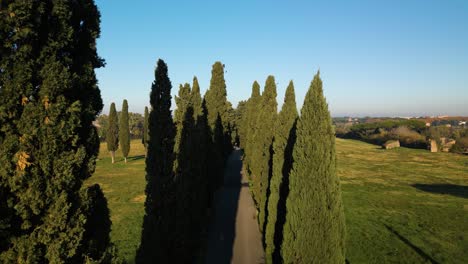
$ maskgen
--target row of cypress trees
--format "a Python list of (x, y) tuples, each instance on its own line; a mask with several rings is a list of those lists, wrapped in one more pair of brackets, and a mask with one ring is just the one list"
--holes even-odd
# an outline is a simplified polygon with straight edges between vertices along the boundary
[(109, 239), (111, 224), (106, 200), (99, 185), (83, 186), (83, 182), (93, 174), (99, 147), (99, 141), (96, 129), (91, 124), (103, 107), (94, 69), (104, 66), (104, 62), (96, 53), (96, 39), (100, 33), (100, 14), (93, 0), (69, 1), (20, 1), (6, 0), (0, 2), (0, 213), (0, 263), (61, 263), (110, 262), (115, 253)]
[(224, 65), (217, 61), (213, 66), (210, 87), (202, 99), (197, 78), (194, 77), (192, 86), (188, 83), (180, 86), (175, 100), (177, 107), (173, 116), (171, 110), (171, 93), (172, 85), (168, 75), (168, 69), (164, 60), (158, 60), (150, 95), (151, 108), (148, 118), (148, 131), (143, 142), (147, 144), (146, 173), (146, 189), (145, 212), (141, 242), (136, 259), (136, 263), (189, 263), (198, 258), (203, 250), (200, 246), (206, 233), (208, 212), (211, 205), (214, 192), (222, 184), (224, 163), (232, 148), (229, 116), (230, 106), (227, 100), (226, 84), (224, 78)]
[(344, 215), (339, 181), (336, 171), (335, 138), (328, 107), (323, 94), (322, 81), (318, 72), (314, 78), (306, 95), (300, 117), (297, 111), (293, 81), (289, 82), (281, 111), (277, 115), (276, 86), (274, 76), (268, 76), (263, 93), (260, 95), (259, 83), (254, 82), (250, 99), (246, 101), (239, 129), (240, 144), (244, 150), (244, 167), (251, 180), (251, 188), (258, 210), (258, 221), (263, 237), (267, 263), (344, 263), (345, 259), (344, 239), (345, 233)]
[(115, 161), (115, 151), (117, 151), (119, 147), (119, 143), (126, 164), (127, 162), (127, 158), (130, 151), (130, 131), (129, 124), (128, 103), (126, 99), (124, 99), (123, 102), (120, 121), (116, 110), (115, 103), (111, 103), (109, 114), (109, 121), (106, 138), (107, 148), (111, 155), (112, 163), (116, 162)]

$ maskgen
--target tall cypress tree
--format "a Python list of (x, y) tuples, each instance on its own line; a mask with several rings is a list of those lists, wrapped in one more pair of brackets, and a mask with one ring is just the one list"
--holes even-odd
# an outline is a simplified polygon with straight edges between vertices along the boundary
[(196, 121), (200, 115), (201, 117), (202, 113), (202, 100), (200, 90), (200, 88), (197, 77), (194, 77), (193, 80), (191, 96), (191, 102), (193, 109), (194, 114), (194, 118)]
[(107, 133), (106, 137), (107, 147), (107, 148), (111, 155), (112, 161), (113, 164), (115, 161), (115, 150), (116, 152), (119, 146), (119, 124), (118, 117), (115, 105), (115, 103), (111, 103), (109, 115), (109, 121)]
[(257, 118), (260, 108), (261, 99), (260, 90), (260, 85), (255, 80), (252, 86), (252, 91), (251, 96), (248, 102), (247, 111), (245, 121), (246, 127), (244, 149), (244, 162), (248, 172), (250, 169), (250, 157), (252, 154), (252, 146), (254, 142), (254, 135), (256, 130)]
[(268, 215), (267, 228), (265, 233), (266, 251), (266, 263), (281, 263), (281, 259), (279, 255), (282, 239), (282, 228), (284, 223), (285, 213), (284, 209), (289, 181), (289, 174), (292, 164), (292, 147), (295, 142), (295, 125), (298, 115), (293, 82), (291, 81), (286, 90), (284, 102), (276, 123), (276, 129), (275, 138), (273, 146), (273, 163), (272, 176), (270, 182), (270, 194), (268, 200)]
[(148, 107), (145, 107), (144, 116), (144, 122), (142, 140), (142, 144), (144, 145), (145, 151), (145, 157), (147, 153), (147, 148), (149, 140), (149, 114)]
[[(227, 121), (227, 96), (226, 85), (224, 77), (224, 66), (220, 61), (213, 63), (212, 70), (212, 76), (210, 82), (210, 86), (205, 95), (206, 106), (208, 111), (208, 122), (213, 132), (215, 128), (218, 116), (219, 116), (223, 122), (223, 119)], [(223, 123), (223, 127), (227, 127), (226, 124)]]
[(323, 95), (322, 82), (317, 72), (306, 95), (300, 118), (297, 125), (297, 138), (293, 153), (294, 164), (290, 174), (289, 183), (290, 191), (287, 200), (287, 212), (284, 230), (284, 240), (282, 246), (281, 253), (285, 263), (345, 263), (345, 221), (339, 181), (336, 170), (335, 138), (327, 103)]
[(127, 163), (127, 159), (130, 149), (130, 135), (129, 120), (128, 107), (128, 103), (126, 99), (124, 99), (123, 102), (120, 121), (119, 124), (119, 139), (121, 147), (122, 154), (126, 163)]
[[(98, 210), (106, 209), (105, 199), (98, 187), (86, 188), (83, 183), (94, 171), (99, 148), (99, 141), (96, 130), (91, 124), (103, 107), (94, 69), (104, 66), (96, 51), (96, 40), (100, 32), (100, 17), (98, 9), (92, 0), (74, 1), (2, 1), (0, 11), (0, 213), (0, 263), (81, 263), (92, 260), (101, 261), (109, 242), (106, 226), (99, 232), (89, 225)], [(101, 218), (103, 225), (110, 225), (108, 219)], [(92, 246), (97, 240), (100, 246)]]
[(155, 80), (152, 85), (150, 97), (151, 108), (152, 107), (149, 118), (149, 128), (150, 138), (148, 146), (148, 152), (146, 160), (146, 178), (147, 184), (145, 190), (146, 195), (145, 206), (145, 214), (144, 218), (141, 243), (137, 253), (136, 263), (152, 263), (156, 262), (165, 263), (170, 263), (176, 254), (176, 246), (174, 240), (175, 235), (174, 232), (175, 226), (174, 222), (175, 216), (174, 210), (175, 206), (175, 191), (173, 167), (174, 157), (174, 145), (175, 129), (170, 108), (171, 108), (171, 90), (172, 86), (168, 74), (167, 66), (164, 61), (160, 59), (157, 63), (157, 67), (155, 71)]
[(208, 188), (208, 176), (207, 165), (210, 161), (208, 159), (208, 145), (207, 141), (210, 135), (206, 119), (203, 113), (203, 105), (197, 78), (194, 76), (191, 95), (191, 105), (193, 109), (193, 117), (195, 122), (192, 145), (190, 156), (191, 165), (190, 169), (193, 173), (193, 178), (194, 186), (191, 190), (191, 206), (193, 211), (191, 233), (190, 240), (197, 244), (201, 244), (201, 233), (206, 225), (206, 214), (208, 206), (209, 197)]
[(188, 83), (179, 86), (178, 96), (174, 97), (177, 105), (174, 116), (174, 121), (177, 129), (176, 133), (174, 154), (175, 154), (174, 170), (175, 174), (176, 202), (176, 206), (174, 209), (176, 216), (174, 219), (175, 228), (174, 239), (176, 243), (175, 247), (182, 254), (178, 254), (177, 258), (170, 260), (176, 263), (187, 263), (191, 258), (191, 245), (189, 237), (192, 217), (193, 213), (191, 205), (191, 191), (193, 187), (193, 173), (190, 168), (191, 162), (190, 152), (193, 128), (193, 109), (190, 104), (191, 92), (190, 85)]
[(256, 128), (254, 135), (251, 160), (253, 183), (253, 191), (255, 200), (256, 200), (259, 212), (259, 224), (261, 231), (264, 231), (267, 214), (267, 201), (269, 193), (269, 182), (271, 174), (271, 167), (274, 135), (275, 131), (277, 115), (276, 86), (274, 76), (268, 76), (266, 81), (264, 90), (262, 94), (262, 99), (256, 124)]
[(212, 69), (212, 76), (210, 82), (210, 86), (206, 93), (204, 98), (207, 112), (207, 120), (211, 130), (213, 143), (210, 150), (211, 156), (210, 173), (214, 178), (215, 188), (219, 187), (222, 183), (223, 179), (223, 172), (226, 148), (226, 138), (225, 134), (227, 131), (227, 124), (225, 123), (227, 120), (227, 97), (226, 86), (224, 78), (224, 65), (220, 62), (214, 62)]

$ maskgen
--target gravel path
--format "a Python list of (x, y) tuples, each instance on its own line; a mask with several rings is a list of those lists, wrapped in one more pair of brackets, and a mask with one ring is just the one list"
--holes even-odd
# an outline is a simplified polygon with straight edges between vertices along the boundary
[(223, 263), (255, 264), (264, 262), (264, 253), (261, 241), (261, 236), (255, 216), (256, 212), (253, 200), (249, 191), (248, 182), (247, 178), (241, 174), (242, 165), (241, 156), (241, 151), (236, 149), (229, 157), (225, 171), (224, 180), (224, 186), (215, 194), (215, 215), (212, 221), (209, 232), (206, 260), (206, 264), (225, 264)]

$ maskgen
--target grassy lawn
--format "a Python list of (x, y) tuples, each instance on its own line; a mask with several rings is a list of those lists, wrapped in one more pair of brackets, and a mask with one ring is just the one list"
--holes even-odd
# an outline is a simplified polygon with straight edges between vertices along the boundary
[(468, 157), (445, 153), (431, 153), (427, 151), (403, 148), (391, 150), (383, 150), (374, 145), (357, 141), (337, 139), (338, 167), (339, 175), (341, 179), (347, 226), (347, 256), (351, 263), (422, 263), (426, 262), (451, 263), (466, 263), (468, 256)]
[(118, 248), (119, 252), (129, 263), (133, 263), (136, 251), (140, 243), (141, 231), (144, 213), (144, 204), (145, 198), (144, 191), (146, 183), (145, 178), (145, 160), (144, 156), (145, 152), (144, 148), (140, 140), (132, 140), (129, 157), (127, 164), (124, 163), (120, 150), (116, 151), (116, 163), (112, 165), (110, 156), (105, 143), (101, 144), (99, 160), (97, 162), (97, 166), (96, 171), (87, 183), (99, 183), (103, 189), (110, 209), (112, 224), (111, 238)]
[[(450, 263), (465, 263), (468, 258), (468, 157), (445, 153), (431, 153), (427, 151), (402, 148), (386, 151), (372, 145), (358, 141), (337, 139), (338, 171), (341, 178), (347, 225), (347, 257), (351, 263), (423, 263), (427, 262)], [(95, 173), (88, 183), (100, 183), (108, 200), (113, 224), (111, 237), (122, 255), (132, 264), (140, 239), (143, 214), (145, 175), (144, 148), (139, 140), (132, 141), (129, 163), (125, 164), (117, 152), (117, 163), (112, 165), (105, 144), (101, 144), (101, 153)]]

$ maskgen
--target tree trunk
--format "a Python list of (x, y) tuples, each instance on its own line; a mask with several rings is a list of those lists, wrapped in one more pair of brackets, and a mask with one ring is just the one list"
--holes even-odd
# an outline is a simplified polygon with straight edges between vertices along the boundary
[(115, 158), (115, 151), (111, 151), (112, 164), (114, 164)]
[(127, 157), (124, 157), (125, 163), (127, 163)]

